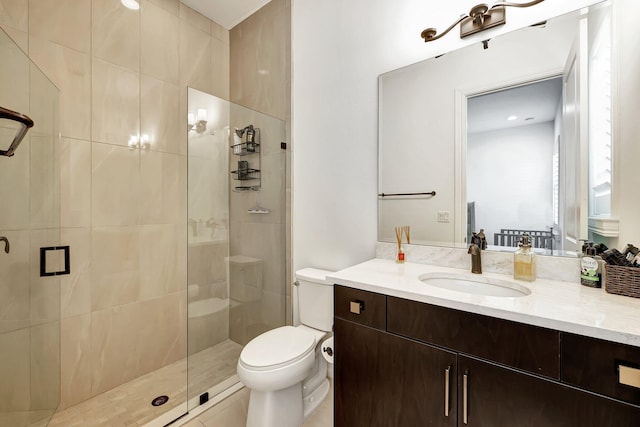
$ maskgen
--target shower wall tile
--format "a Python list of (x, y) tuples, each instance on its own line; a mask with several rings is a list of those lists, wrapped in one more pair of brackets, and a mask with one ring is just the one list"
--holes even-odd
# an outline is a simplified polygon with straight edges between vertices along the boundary
[(263, 286), (263, 290), (271, 292), (279, 292), (283, 299), (285, 294), (284, 271), (284, 255), (285, 251), (283, 238), (284, 232), (284, 224), (240, 223), (232, 219), (231, 224), (232, 236), (235, 236), (231, 244), (231, 253), (246, 255), (263, 260), (262, 265), (263, 272), (262, 276)]
[(103, 228), (93, 227), (92, 232), (91, 298), (93, 311), (105, 309), (137, 301), (140, 293), (139, 238), (138, 227), (107, 227)]
[(10, 243), (10, 254), (4, 254), (4, 245), (0, 243), (1, 254), (0, 259), (0, 301), (4, 301), (0, 309), (0, 334), (28, 327), (30, 323), (30, 287), (24, 285), (30, 281), (30, 266), (29, 262), (30, 240), (30, 234), (28, 230), (16, 231), (0, 230), (0, 235), (7, 237)]
[(92, 226), (97, 227), (115, 225), (138, 225), (140, 188), (140, 168), (139, 163), (140, 151), (124, 147), (93, 142), (92, 147), (92, 189), (91, 193), (92, 203)]
[(31, 35), (37, 36), (78, 51), (88, 53), (91, 46), (91, 3), (86, 0), (29, 0), (29, 31)]
[(106, 310), (94, 312), (92, 316), (92, 394), (98, 394), (183, 357), (180, 326), (180, 294), (172, 294), (167, 296), (143, 302), (125, 305)]
[(31, 157), (30, 164), (30, 222), (32, 228), (50, 228), (59, 227), (60, 221), (60, 178), (59, 169), (60, 149), (59, 138), (52, 136), (40, 136), (34, 133), (31, 137), (30, 152)]
[(30, 365), (29, 353), (30, 349), (30, 329), (26, 328), (13, 332), (0, 334), (0, 373), (0, 412), (17, 411), (28, 411), (30, 407), (30, 381), (29, 377)]
[(141, 65), (142, 73), (177, 85), (179, 81), (179, 62), (175, 60), (179, 57), (179, 18), (163, 9), (148, 1), (142, 0), (141, 9)]
[(185, 250), (179, 226), (168, 224), (148, 225), (140, 227), (140, 300), (146, 300), (159, 297), (178, 292), (184, 285), (184, 278), (186, 274)]
[(180, 2), (177, 0), (149, 0), (149, 2), (156, 5), (175, 16), (179, 16), (180, 10)]
[(61, 341), (61, 393), (60, 410), (81, 402), (91, 397), (91, 313), (67, 318), (61, 320), (61, 329), (60, 333)]
[(179, 15), (181, 20), (183, 20), (186, 25), (182, 25), (203, 31), (209, 35), (211, 34), (212, 21), (208, 18), (198, 12), (194, 10), (182, 3), (179, 3)]
[(150, 136), (151, 150), (179, 154), (181, 150), (180, 142), (183, 134), (186, 134), (185, 117), (180, 114), (179, 103), (180, 90), (178, 86), (155, 78), (143, 75), (141, 79), (141, 134)]
[(60, 394), (60, 322), (56, 321), (36, 326), (31, 328), (30, 365), (30, 404), (32, 409), (54, 409), (58, 406)]
[(92, 10), (92, 27), (91, 36), (93, 56), (134, 71), (139, 71), (140, 65), (140, 12), (123, 7), (119, 0), (92, 0), (91, 4)]
[(87, 314), (91, 312), (91, 256), (92, 252), (91, 237), (91, 229), (87, 227), (83, 228), (65, 228), (61, 229), (61, 244), (70, 246), (70, 252), (71, 274), (66, 276), (60, 276), (60, 290), (61, 318), (64, 319), (83, 314)]
[(130, 136), (139, 134), (140, 82), (140, 77), (139, 73), (106, 62), (94, 57), (92, 64), (92, 140), (95, 141), (127, 146)]
[[(230, 77), (230, 62), (229, 58), (230, 54), (230, 50), (228, 38), (228, 32), (226, 32), (227, 36), (227, 41), (222, 40), (213, 36), (211, 40), (212, 58), (212, 94), (224, 99), (230, 99), (230, 91), (229, 87)], [(213, 23), (214, 27), (217, 24)]]
[(61, 227), (89, 227), (91, 223), (91, 185), (92, 179), (91, 142), (77, 139), (62, 138), (61, 142), (60, 171), (61, 199), (60, 198), (61, 218)]
[(29, 76), (30, 64), (23, 51), (8, 40), (3, 37), (0, 47), (0, 53), (2, 54), (3, 66), (0, 72), (0, 102), (4, 107), (17, 111), (27, 112), (30, 110), (29, 101)]
[(0, 0), (0, 25), (3, 27), (7, 26), (23, 32), (28, 32), (28, 20), (29, 16), (28, 7), (28, 0)]
[(186, 86), (210, 93), (213, 91), (212, 71), (212, 50), (211, 46), (212, 40), (208, 32), (205, 32), (197, 28), (186, 25), (180, 25), (180, 82), (181, 86)]
[(287, 86), (290, 82), (286, 40), (290, 35), (290, 21), (287, 12), (287, 2), (283, 0), (275, 0), (268, 3), (257, 12), (235, 27), (230, 32), (230, 67), (232, 71), (230, 81), (231, 101), (281, 119), (286, 119), (289, 103)]
[[(59, 276), (50, 276), (40, 277), (40, 248), (45, 247), (58, 246), (60, 237), (60, 233), (58, 229), (42, 229), (40, 230), (31, 230), (30, 242), (30, 276), (30, 309), (31, 325), (37, 325), (57, 321), (60, 317), (60, 280)], [(53, 261), (47, 263), (47, 270), (61, 270), (63, 266), (62, 252), (57, 252), (58, 258), (50, 257)]]
[(229, 34), (230, 32), (225, 28), (221, 25), (211, 20), (211, 26), (210, 31), (212, 36), (216, 39), (224, 43), (228, 46), (230, 38)]
[(180, 176), (181, 172), (179, 155), (148, 151), (142, 151), (140, 155), (141, 192), (140, 199), (145, 201), (140, 206), (140, 224), (177, 224), (185, 220), (181, 215), (180, 202), (182, 202), (181, 193)]
[(14, 185), (0, 185), (0, 201), (2, 199), (3, 209), (0, 209), (0, 229), (11, 230), (28, 229), (30, 213), (29, 178), (30, 138), (28, 134), (21, 144), (20, 148), (11, 159), (11, 162), (3, 162), (2, 168), (0, 168), (0, 182), (12, 182)]
[(285, 324), (285, 307), (286, 299), (282, 296), (283, 289), (275, 292), (265, 291), (263, 294), (261, 307), (262, 309), (262, 320), (267, 325), (268, 329), (272, 329), (281, 326)]
[(91, 136), (91, 61), (89, 55), (52, 42), (40, 37), (30, 36), (29, 51), (31, 59), (37, 64), (60, 91), (59, 97), (60, 107), (60, 131), (63, 136), (73, 138), (89, 140)]
[(0, 24), (0, 28), (18, 45), (23, 52), (28, 53), (29, 43), (29, 36), (28, 32), (21, 31), (14, 28), (6, 25)]

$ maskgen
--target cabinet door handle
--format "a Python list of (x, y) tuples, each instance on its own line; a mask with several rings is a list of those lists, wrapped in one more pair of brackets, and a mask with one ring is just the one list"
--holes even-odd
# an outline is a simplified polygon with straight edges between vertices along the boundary
[(448, 366), (445, 370), (445, 377), (444, 400), (444, 415), (445, 417), (449, 417), (450, 405), (450, 376), (451, 366)]
[(359, 316), (364, 309), (364, 302), (362, 301), (356, 300), (354, 301), (350, 301), (350, 312)]
[(468, 423), (468, 370), (463, 376), (463, 422), (466, 426)]

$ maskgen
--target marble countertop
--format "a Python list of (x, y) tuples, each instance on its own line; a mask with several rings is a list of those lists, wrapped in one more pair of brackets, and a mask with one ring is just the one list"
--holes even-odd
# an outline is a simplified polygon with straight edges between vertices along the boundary
[(510, 276), (492, 273), (483, 273), (485, 277), (516, 282), (532, 290), (529, 295), (517, 297), (502, 297), (475, 295), (443, 289), (425, 284), (419, 280), (424, 274), (438, 272), (463, 274), (476, 277), (466, 270), (430, 265), (410, 263), (398, 264), (394, 260), (374, 259), (330, 274), (328, 279), (337, 284), (359, 289), (465, 311), (568, 332), (640, 347), (640, 299), (610, 294), (603, 289), (589, 288), (576, 283), (539, 279), (533, 282), (516, 281)]

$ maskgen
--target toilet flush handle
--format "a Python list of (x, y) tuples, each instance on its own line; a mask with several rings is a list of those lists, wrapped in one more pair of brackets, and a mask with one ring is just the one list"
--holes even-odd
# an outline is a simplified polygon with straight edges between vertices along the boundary
[(330, 347), (323, 347), (322, 350), (323, 352), (327, 353), (328, 356), (332, 357), (333, 355), (333, 349)]

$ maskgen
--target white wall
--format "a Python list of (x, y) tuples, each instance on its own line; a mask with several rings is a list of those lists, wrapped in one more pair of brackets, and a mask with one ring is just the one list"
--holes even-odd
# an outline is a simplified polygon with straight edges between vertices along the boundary
[(377, 204), (377, 78), (379, 74), (416, 62), (487, 37), (523, 26), (595, 2), (591, 0), (548, 0), (529, 9), (510, 8), (506, 26), (461, 41), (454, 32), (437, 41), (426, 45), (418, 35), (426, 27), (445, 28), (463, 12), (467, 11), (478, 2), (474, 0), (447, 2), (431, 0), (321, 0), (292, 0), (292, 64), (293, 218), (293, 269), (309, 266), (339, 269), (375, 256)]
[[(536, 124), (516, 127), (507, 129), (469, 134), (467, 142), (467, 200), (476, 202), (475, 208), (476, 216), (476, 231), (483, 228), (491, 245), (495, 234), (503, 228), (534, 230), (546, 230), (553, 225), (552, 198), (552, 165), (554, 134), (554, 122)], [(516, 164), (512, 159), (520, 159)]]

